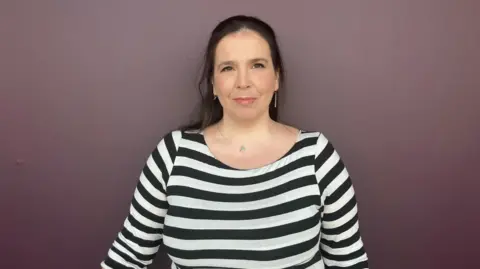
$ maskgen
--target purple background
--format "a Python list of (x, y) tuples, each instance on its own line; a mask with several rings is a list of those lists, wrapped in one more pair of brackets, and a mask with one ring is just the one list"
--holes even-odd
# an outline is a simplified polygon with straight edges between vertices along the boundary
[[(420, 268), (445, 269), (480, 268), (480, 202), (478, 198), (480, 154), (480, 1), (421, 0), (307, 1), (149, 1), (105, 0), (59, 1), (9, 0), (0, 2), (0, 214), (0, 269), (61, 268), (78, 269), (97, 268), (123, 222), (139, 174), (147, 156), (164, 133), (187, 120), (198, 97), (194, 85), (204, 47), (209, 33), (219, 20), (241, 13), (257, 15), (269, 22), (276, 30), (282, 47), (288, 75), (287, 89), (282, 94), (281, 118), (303, 129), (323, 131), (332, 140), (343, 157), (353, 177), (360, 205), (361, 226), (372, 269)], [(162, 252), (151, 268), (167, 268), (169, 262)]]

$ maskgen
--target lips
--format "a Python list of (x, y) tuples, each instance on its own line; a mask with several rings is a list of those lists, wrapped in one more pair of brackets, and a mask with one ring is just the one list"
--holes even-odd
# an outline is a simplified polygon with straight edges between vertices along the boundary
[(234, 98), (234, 100), (246, 100), (244, 101), (249, 100), (254, 100), (257, 98), (251, 97), (237, 97), (239, 98)]
[(239, 98), (234, 98), (233, 100), (238, 103), (241, 104), (245, 105), (246, 104), (250, 104), (252, 103), (257, 99), (253, 97), (237, 97)]

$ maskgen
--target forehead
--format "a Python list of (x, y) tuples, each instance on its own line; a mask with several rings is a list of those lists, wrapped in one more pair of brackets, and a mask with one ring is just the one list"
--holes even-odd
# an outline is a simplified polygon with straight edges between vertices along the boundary
[(261, 36), (257, 33), (253, 31), (249, 30), (243, 30), (230, 34), (221, 39), (216, 48), (215, 57), (217, 61), (226, 60), (237, 60), (255, 58), (261, 57), (264, 58), (270, 58), (270, 50), (268, 42)]

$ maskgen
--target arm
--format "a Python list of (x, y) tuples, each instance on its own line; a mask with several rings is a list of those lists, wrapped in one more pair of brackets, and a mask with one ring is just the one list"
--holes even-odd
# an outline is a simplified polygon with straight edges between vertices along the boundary
[(102, 268), (107, 269), (115, 269), (126, 268), (143, 269), (152, 263), (162, 241), (163, 233), (163, 226), (164, 218), (167, 212), (168, 204), (166, 198), (166, 190), (168, 178), (172, 168), (176, 150), (175, 139), (180, 134), (174, 133), (170, 133), (162, 139), (158, 145), (148, 158), (146, 163), (142, 171), (133, 196), (128, 217), (124, 221), (123, 228), (118, 234), (105, 259), (101, 264)]
[(315, 171), (321, 195), (322, 225), (320, 244), (322, 254), (326, 268), (338, 268), (361, 269), (368, 268), (368, 260), (367, 256), (360, 233), (358, 215), (357, 203), (353, 186), (348, 173), (341, 159), (331, 143), (321, 134), (318, 139), (317, 144), (317, 151), (315, 157)]

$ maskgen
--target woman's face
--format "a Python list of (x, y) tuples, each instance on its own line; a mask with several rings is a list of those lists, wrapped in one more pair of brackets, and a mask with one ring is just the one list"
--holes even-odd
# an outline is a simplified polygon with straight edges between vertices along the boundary
[(223, 108), (224, 115), (237, 120), (252, 120), (266, 115), (268, 116), (269, 105), (272, 99), (274, 92), (279, 88), (278, 76), (274, 68), (271, 57), (268, 43), (260, 35), (253, 31), (249, 30), (243, 30), (226, 36), (218, 43), (215, 53), (213, 83), (214, 93), (218, 98)]

